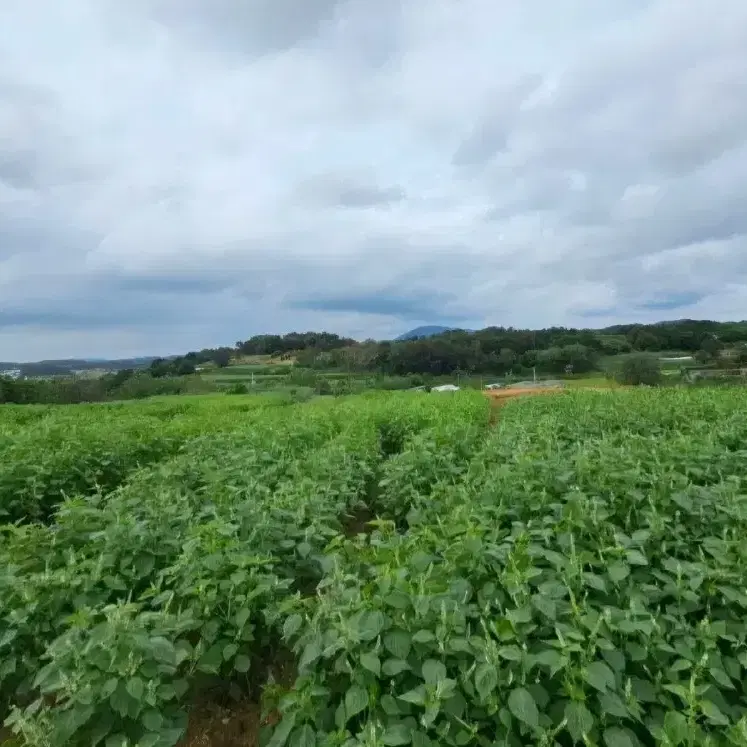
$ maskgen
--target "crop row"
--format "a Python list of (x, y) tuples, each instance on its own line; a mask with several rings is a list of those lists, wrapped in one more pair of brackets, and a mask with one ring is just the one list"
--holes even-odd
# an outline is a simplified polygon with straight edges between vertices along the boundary
[(314, 588), (324, 572), (327, 542), (344, 531), (345, 517), (366, 500), (382, 460), (412, 438), (412, 434), (450, 416), (488, 421), (484, 403), (479, 397), (445, 408), (421, 398), (362, 398), (355, 403), (313, 404), (287, 411), (255, 413), (248, 426), (234, 432), (192, 439), (177, 456), (135, 473), (119, 489), (65, 499), (49, 525), (7, 526), (0, 556), (0, 688), (12, 709), (9, 722), (29, 745), (98, 744), (172, 745), (184, 730), (184, 703), (197, 691), (216, 685), (247, 688), (250, 672), (260, 666), (262, 652), (277, 644), (279, 632), (269, 613)]
[(72, 408), (30, 408), (32, 416), (22, 417), (24, 408), (0, 409), (0, 521), (46, 520), (64, 497), (115, 489), (132, 471), (175, 454), (190, 439), (202, 434), (236, 430), (251, 422), (251, 413), (268, 410), (262, 398), (225, 399), (204, 402), (158, 403), (145, 407), (130, 405), (97, 405)]
[[(265, 707), (281, 716), (271, 733), (271, 747), (386, 745), (519, 745), (634, 747), (657, 745), (712, 747), (747, 744), (747, 578), (746, 403), (737, 391), (640, 391), (610, 394), (582, 392), (507, 404), (494, 429), (487, 430), (486, 400), (476, 396), (377, 395), (254, 413), (241, 430), (189, 440), (177, 455), (131, 475), (117, 490), (67, 499), (49, 524), (6, 527), (0, 554), (0, 692), (9, 695), (10, 723), (30, 745), (173, 745), (184, 731), (187, 705), (196, 694), (217, 688), (227, 696), (242, 697), (275, 675), (271, 654), (290, 647), (294, 683), (265, 689)], [(378, 516), (363, 533), (345, 518), (363, 507)]]
[[(277, 703), (282, 713), (273, 744), (490, 745), (740, 745), (747, 743), (747, 566), (744, 425), (747, 405), (736, 393), (635, 393), (611, 396), (588, 393), (510, 404), (474, 461), (457, 475), (443, 471), (428, 481), (430, 443), (413, 439), (413, 453), (399, 455), (411, 465), (418, 514), (405, 533), (385, 524), (370, 536), (339, 542), (328, 557), (319, 595), (284, 608), (286, 637), (298, 659), (298, 677), (293, 688)], [(384, 487), (397, 486), (391, 500), (403, 496), (403, 477)]]

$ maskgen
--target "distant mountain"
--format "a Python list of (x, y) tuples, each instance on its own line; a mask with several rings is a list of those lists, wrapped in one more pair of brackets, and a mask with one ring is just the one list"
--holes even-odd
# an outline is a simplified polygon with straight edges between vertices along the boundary
[(436, 325), (428, 325), (424, 326), (420, 326), (405, 333), (396, 338), (396, 341), (401, 341), (412, 340), (436, 336), (437, 335), (454, 330), (455, 328)]

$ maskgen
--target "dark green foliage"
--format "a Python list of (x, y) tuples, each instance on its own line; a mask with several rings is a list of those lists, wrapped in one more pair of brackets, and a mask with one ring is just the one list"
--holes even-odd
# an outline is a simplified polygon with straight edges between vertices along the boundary
[(630, 386), (642, 385), (653, 386), (661, 383), (662, 378), (661, 365), (659, 361), (655, 356), (644, 354), (635, 354), (627, 356), (620, 362), (619, 367), (616, 373), (616, 378), (619, 383)]
[(182, 375), (172, 375), (162, 372), (155, 376), (151, 372), (126, 370), (96, 378), (87, 379), (71, 377), (31, 380), (11, 380), (0, 376), (0, 404), (70, 404), (104, 402), (117, 400), (138, 399), (164, 395), (209, 393), (216, 390), (215, 385), (198, 377)]
[[(209, 433), (186, 444), (174, 458), (131, 474), (126, 483), (113, 491), (69, 498), (60, 506), (49, 525), (0, 526), (0, 713), (29, 747), (76, 745), (174, 745), (184, 732), (186, 704), (201, 690), (222, 683), (229, 692), (243, 694), (256, 681), (255, 666), (276, 645), (286, 622), (275, 617), (300, 590), (312, 590), (323, 574), (326, 545), (341, 533), (346, 515), (355, 510), (366, 496), (380, 458), (379, 423), (398, 418), (409, 430), (430, 426), (442, 416), (484, 412), (488, 404), (477, 395), (470, 410), (454, 399), (451, 411), (419, 397), (395, 401), (366, 397), (342, 403), (324, 399), (289, 412), (281, 407), (254, 407), (242, 423), (230, 397), (206, 401), (214, 416), (233, 423), (232, 434)], [(160, 421), (203, 406), (191, 402), (123, 405), (117, 409)], [(99, 420), (101, 434), (116, 435), (115, 425)], [(67, 411), (72, 421), (86, 413), (86, 407)], [(143, 438), (158, 428), (142, 427)]]
[(460, 464), (456, 452), (440, 465), (438, 448), (431, 438), (416, 438), (394, 459), (410, 470), (394, 469), (383, 481), (379, 496), (415, 519), (405, 534), (383, 521), (371, 537), (337, 543), (320, 598), (301, 601), (285, 632), (299, 659), (299, 679), (283, 701), (283, 722), (292, 725), (291, 739), (306, 729), (323, 745), (348, 737), (360, 743), (431, 745), (696, 745), (744, 745), (747, 726), (747, 599), (743, 583), (747, 559), (742, 538), (747, 530), (747, 499), (741, 490), (743, 457), (724, 447), (747, 436), (744, 424), (745, 405), (732, 394), (667, 392), (569, 395), (506, 406), (496, 432), (463, 471), (451, 472), (445, 463)]
[[(4, 527), (0, 549), (0, 689), (14, 726), (29, 746), (174, 745), (182, 734), (187, 704), (217, 686), (239, 697), (266, 683), (261, 657), (286, 645), (294, 653), (297, 678), (292, 687), (267, 686), (265, 705), (282, 716), (271, 732), (271, 747), (361, 747), (365, 745), (559, 747), (743, 747), (747, 741), (747, 469), (747, 403), (738, 390), (670, 389), (562, 393), (504, 405), (495, 428), (488, 429), (488, 400), (481, 396), (370, 395), (263, 410), (233, 432), (192, 439), (175, 458), (135, 473), (114, 492), (66, 500), (49, 526)], [(368, 503), (366, 530), (348, 531), (347, 518)], [(9, 441), (41, 420), (8, 420)], [(158, 417), (177, 417), (174, 403), (159, 405)]]

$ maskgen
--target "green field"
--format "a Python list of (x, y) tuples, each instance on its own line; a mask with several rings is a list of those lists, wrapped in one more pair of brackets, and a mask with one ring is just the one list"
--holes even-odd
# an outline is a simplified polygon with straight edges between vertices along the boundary
[(651, 745), (747, 745), (747, 398), (736, 389), (650, 389), (601, 392), (581, 390), (511, 402), (492, 412), (487, 398), (475, 392), (440, 395), (379, 393), (291, 404), (287, 397), (211, 396), (71, 407), (0, 406), (0, 613), (0, 718), (7, 719), (6, 739), (31, 746), (255, 745), (260, 735), (271, 747), (493, 745), (644, 747)]

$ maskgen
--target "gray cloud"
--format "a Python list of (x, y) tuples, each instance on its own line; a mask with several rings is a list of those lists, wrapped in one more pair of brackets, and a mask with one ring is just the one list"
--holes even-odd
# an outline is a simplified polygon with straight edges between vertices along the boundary
[(366, 315), (388, 316), (414, 322), (429, 320), (435, 323), (464, 321), (470, 318), (467, 314), (448, 311), (449, 305), (454, 303), (456, 299), (449, 294), (413, 294), (404, 289), (385, 289), (375, 293), (365, 293), (313, 296), (294, 299), (289, 302), (290, 308), (327, 312), (349, 312)]
[(489, 93), (486, 112), (479, 116), (471, 131), (460, 143), (453, 156), (452, 161), (456, 166), (473, 166), (483, 164), (500, 152), (508, 149), (510, 136), (520, 112), (520, 106), (543, 81), (540, 75), (531, 75), (513, 82), (503, 88)]
[(142, 11), (168, 27), (190, 35), (196, 43), (210, 43), (222, 48), (229, 47), (253, 56), (282, 51), (314, 36), (322, 23), (332, 21), (337, 11), (347, 0), (308, 0), (300, 4), (294, 0), (254, 0), (250, 3), (239, 0), (213, 0), (209, 4), (198, 0), (135, 0), (140, 3)]
[(740, 318), (747, 303), (747, 55), (747, 5), (739, 0), (722, 0), (717, 11), (704, 3), (669, 0), (566, 0), (553, 6), (542, 0), (500, 4), (486, 0), (433, 0), (426, 15), (417, 0), (346, 0), (270, 1), (110, 0), (4, 0), (0, 5), (0, 348), (5, 359), (171, 352), (232, 341), (257, 333), (316, 327), (364, 337), (393, 337), (416, 322), (452, 324), (577, 325), (654, 320), (669, 316)]
[(372, 183), (366, 183), (367, 180), (329, 174), (324, 174), (304, 181), (297, 190), (298, 197), (302, 203), (314, 208), (335, 207), (358, 209), (386, 207), (404, 200), (406, 195), (403, 189), (397, 186), (382, 187)]

